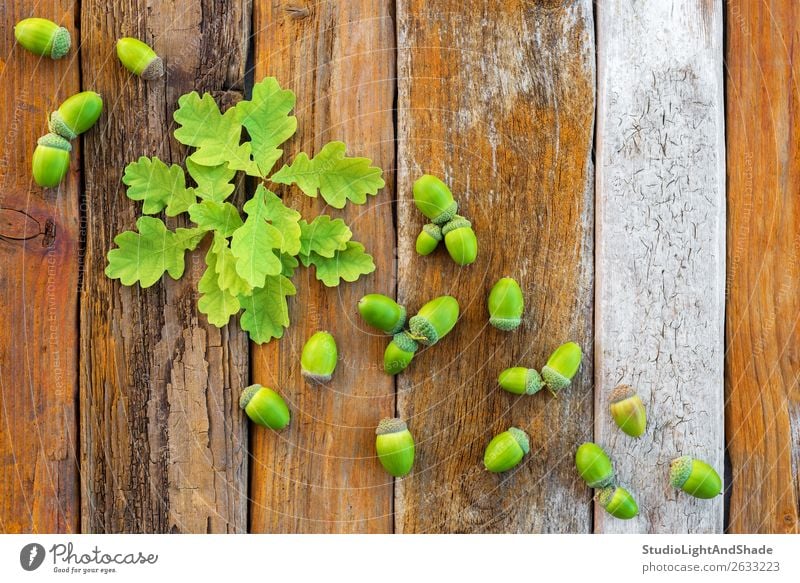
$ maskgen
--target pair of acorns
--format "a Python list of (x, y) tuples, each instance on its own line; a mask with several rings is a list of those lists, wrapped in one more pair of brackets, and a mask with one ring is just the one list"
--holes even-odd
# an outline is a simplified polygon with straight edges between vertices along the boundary
[[(39, 138), (32, 158), (32, 174), (35, 181), (40, 187), (51, 188), (59, 185), (68, 172), (72, 147), (70, 142), (89, 129), (96, 123), (103, 111), (103, 102), (100, 95), (92, 91), (85, 91), (72, 96), (62, 103), (58, 110), (51, 113), (48, 122), (49, 133)], [(71, 37), (68, 30), (47, 19), (39, 18), (28, 18), (17, 23), (14, 30), (16, 39), (23, 48), (37, 55), (59, 59), (67, 54), (71, 46)], [(164, 72), (163, 62), (149, 46), (135, 38), (121, 38), (116, 45), (117, 54), (124, 66), (133, 73), (149, 80), (162, 76)]]
[[(49, 57), (55, 60), (61, 59), (68, 53), (71, 47), (71, 36), (68, 30), (52, 21), (44, 18), (33, 17), (22, 20), (15, 25), (14, 31), (17, 42), (25, 49), (37, 55)], [(163, 62), (149, 46), (135, 38), (125, 37), (118, 41), (116, 47), (117, 54), (120, 60), (129, 71), (148, 80), (155, 80), (164, 74)]]
[[(396, 418), (386, 418), (381, 421), (376, 430), (376, 452), (381, 464), (388, 473), (395, 477), (402, 477), (412, 469), (415, 453), (415, 444), (405, 422)], [(291, 417), (290, 412), (284, 400), (276, 391), (255, 383), (241, 393), (239, 405), (253, 422), (277, 431), (287, 427)]]
[[(599, 489), (596, 498), (598, 502), (610, 515), (624, 520), (631, 519), (638, 515), (638, 506), (634, 497), (624, 488), (617, 484), (612, 463), (605, 451), (595, 443), (588, 442), (581, 445), (576, 452), (575, 461), (577, 470), (589, 487)], [(697, 498), (708, 499), (718, 496), (722, 488), (722, 481), (717, 472), (706, 462), (687, 456), (681, 456), (671, 461), (669, 479), (671, 485)]]
[(460, 311), (458, 302), (454, 297), (446, 295), (435, 298), (422, 306), (417, 314), (408, 321), (408, 330), (404, 330), (406, 319), (406, 309), (391, 298), (382, 294), (368, 294), (360, 299), (357, 307), (366, 324), (393, 336), (384, 353), (384, 370), (391, 375), (396, 375), (408, 367), (421, 344), (425, 346), (433, 346), (452, 330), (458, 319)]
[(417, 208), (432, 222), (424, 225), (416, 240), (416, 251), (421, 255), (426, 256), (433, 253), (443, 239), (451, 259), (461, 266), (469, 265), (476, 260), (478, 250), (477, 239), (471, 222), (463, 216), (457, 214), (458, 206), (448, 186), (437, 177), (425, 174), (413, 183), (413, 198)]
[[(291, 416), (290, 411), (281, 395), (272, 389), (258, 384), (253, 384), (242, 391), (240, 396), (239, 405), (253, 422), (277, 431), (285, 428), (289, 424)], [(323, 384), (330, 381), (335, 370), (338, 360), (338, 348), (333, 336), (328, 331), (318, 331), (309, 338), (304, 345), (301, 355), (301, 374), (308, 382), (316, 384)]]
[[(381, 463), (388, 473), (396, 477), (403, 476), (409, 472), (413, 464), (415, 450), (413, 438), (402, 420), (386, 418), (381, 421), (376, 430), (376, 452)], [(250, 420), (259, 425), (278, 431), (288, 426), (291, 419), (291, 413), (283, 397), (273, 389), (254, 383), (241, 392), (239, 404)], [(338, 351), (335, 340), (331, 334), (325, 331), (320, 331), (311, 336), (304, 346), (301, 356), (301, 372), (304, 378), (312, 383), (323, 384), (331, 380), (338, 360)]]
[[(60, 59), (68, 53), (71, 47), (71, 36), (68, 30), (52, 21), (43, 18), (31, 17), (16, 23), (14, 31), (16, 40), (23, 48), (37, 55), (49, 57), (55, 60)], [(130, 37), (125, 37), (117, 40), (116, 49), (118, 57), (124, 66), (131, 72), (147, 80), (154, 80), (164, 75), (164, 63), (148, 45), (137, 39)]]
[[(579, 345), (574, 342), (568, 342), (558, 347), (550, 356), (541, 374), (537, 370), (521, 367), (514, 367), (507, 369), (500, 374), (499, 381), (500, 386), (507, 391), (516, 394), (536, 394), (544, 385), (555, 395), (569, 386), (580, 367), (582, 359), (582, 351)], [(484, 466), (489, 472), (498, 473), (510, 470), (517, 466), (530, 449), (529, 436), (522, 430), (516, 427), (511, 428), (495, 436), (487, 445), (484, 455)]]

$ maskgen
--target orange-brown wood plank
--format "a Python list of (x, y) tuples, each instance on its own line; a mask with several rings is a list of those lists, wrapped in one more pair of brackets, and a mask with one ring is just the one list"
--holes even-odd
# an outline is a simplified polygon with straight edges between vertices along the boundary
[[(399, 532), (591, 532), (591, 495), (576, 475), (573, 463), (575, 448), (592, 435), (593, 174), (591, 158), (595, 94), (595, 62), (592, 2), (585, 0), (566, 2), (405, 0), (398, 2), (398, 184), (399, 296), (411, 313), (436, 295), (451, 294), (459, 300), (463, 316), (449, 337), (419, 354), (398, 381), (398, 408), (417, 440), (417, 460), (412, 473), (397, 484), (396, 523)], [(414, 241), (425, 220), (412, 203), (411, 185), (422, 173), (434, 173), (449, 183), (464, 215), (472, 221), (480, 244), (477, 262), (463, 269), (455, 265), (443, 248), (424, 258), (414, 252)], [(543, 367), (550, 352), (567, 340), (577, 341), (585, 351), (584, 365), (571, 387), (554, 399), (546, 390), (532, 396), (516, 396), (499, 389), (497, 375), (509, 366)], [(523, 325), (510, 334), (489, 327), (486, 303), (491, 286), (504, 275), (517, 278), (525, 295), (526, 309)], [(514, 425), (530, 433), (531, 453), (517, 469), (500, 475), (485, 472), (482, 462), (484, 449), (492, 436)]]
[(800, 46), (797, 42), (797, 24), (800, 20), (800, 5), (794, 0), (729, 0), (727, 7), (727, 90), (726, 109), (728, 188), (728, 265), (726, 391), (726, 432), (730, 469), (728, 531), (736, 533), (774, 533), (797, 532), (800, 494), (800, 285), (800, 123), (797, 113), (800, 102)]
[[(165, 279), (151, 288), (125, 287), (105, 277), (106, 256), (116, 233), (134, 228), (141, 205), (126, 198), (121, 180), (125, 165), (141, 156), (157, 156), (168, 162), (181, 162), (185, 152), (171, 137), (178, 97), (193, 90), (213, 92), (228, 105), (242, 92), (250, 17), (248, 0), (218, 3), (193, 0), (177, 3), (136, 1), (123, 3), (83, 0), (81, 20), (83, 35), (82, 66), (84, 87), (104, 94), (107, 110), (97, 127), (85, 136), (86, 251), (81, 306), (81, 427), (82, 529), (86, 532), (241, 532), (246, 531), (246, 427), (236, 399), (248, 380), (247, 340), (236, 322), (217, 330), (197, 310), (197, 284), (204, 267), (202, 250), (186, 257), (186, 272), (180, 281)], [(166, 62), (166, 76), (149, 84), (127, 72), (117, 60), (114, 45), (120, 36), (135, 36), (151, 44)]]
[[(58, 188), (42, 189), (31, 180), (31, 157), (39, 137), (47, 132), (47, 115), (79, 88), (78, 32), (75, 26), (77, 3), (67, 0), (25, 1), (0, 4), (0, 83), (2, 90), (0, 105), (0, 247), (0, 389), (0, 533), (36, 532), (40, 533), (77, 532), (79, 518), (76, 404), (78, 390), (77, 373), (78, 322), (77, 313), (80, 224), (79, 220), (80, 149), (75, 141), (69, 174)], [(73, 46), (69, 54), (57, 61), (31, 54), (15, 43), (14, 23), (32, 16), (48, 18), (71, 30)]]
[[(273, 76), (297, 94), (298, 133), (283, 149), (289, 160), (300, 150), (316, 154), (327, 141), (342, 140), (348, 145), (348, 155), (366, 156), (383, 169), (387, 186), (363, 206), (348, 205), (344, 211), (326, 208), (322, 199), (310, 199), (294, 188), (276, 190), (309, 220), (321, 212), (345, 219), (375, 260), (377, 271), (353, 284), (343, 283), (337, 288), (325, 288), (309, 270), (300, 269), (294, 279), (298, 293), (290, 301), (291, 326), (282, 339), (252, 350), (253, 380), (282, 392), (293, 414), (291, 426), (280, 434), (254, 427), (251, 442), (251, 530), (258, 532), (388, 532), (392, 530), (392, 481), (382, 470), (374, 454), (374, 429), (381, 417), (394, 415), (394, 381), (382, 372), (382, 356), (387, 340), (368, 330), (357, 315), (357, 300), (367, 292), (395, 293), (395, 229), (393, 224), (395, 55), (393, 2), (387, 0), (306, 2), (261, 0), (254, 2), (255, 79)], [(341, 358), (332, 381), (324, 387), (306, 385), (300, 374), (300, 353), (305, 340), (316, 330), (329, 330), (337, 340)]]

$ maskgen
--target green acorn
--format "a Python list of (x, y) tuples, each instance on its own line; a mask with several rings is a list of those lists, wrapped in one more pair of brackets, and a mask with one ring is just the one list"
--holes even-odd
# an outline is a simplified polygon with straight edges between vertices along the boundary
[(534, 369), (530, 369), (522, 367), (513, 367), (504, 370), (499, 376), (498, 381), (501, 387), (510, 393), (531, 395), (537, 393), (543, 386), (543, 382), (539, 373)]
[(49, 120), (49, 131), (60, 135), (68, 140), (72, 140), (92, 127), (99, 118), (103, 110), (103, 102), (100, 95), (92, 91), (85, 91), (76, 94), (65, 100), (56, 111), (51, 113)]
[(400, 332), (394, 336), (384, 352), (384, 370), (391, 375), (397, 375), (408, 367), (418, 349), (418, 343), (409, 336), (407, 332)]
[(511, 469), (517, 465), (530, 450), (529, 439), (525, 432), (515, 427), (510, 427), (508, 430), (494, 437), (487, 446), (484, 455), (484, 465), (487, 470), (494, 473), (500, 473)]
[(637, 394), (635, 389), (627, 385), (620, 385), (611, 392), (610, 399), (610, 411), (613, 418), (621, 430), (628, 435), (634, 437), (638, 437), (642, 435), (646, 428), (646, 412), (641, 397)]
[(326, 331), (320, 331), (311, 336), (304, 345), (301, 356), (301, 373), (309, 382), (324, 383), (330, 381), (338, 360), (338, 352), (335, 340), (331, 334)]
[(367, 324), (389, 334), (393, 335), (401, 331), (405, 322), (406, 316), (406, 309), (391, 298), (382, 294), (368, 294), (361, 298), (358, 303), (358, 309), (362, 317)]
[(670, 470), (670, 481), (671, 485), (697, 498), (708, 499), (718, 496), (722, 489), (722, 482), (718, 473), (709, 465), (701, 460), (695, 459), (690, 456), (683, 456), (672, 460)]
[(471, 226), (471, 222), (463, 217), (456, 215), (452, 220), (445, 224), (442, 228), (446, 248), (454, 262), (461, 266), (465, 266), (473, 263), (476, 259), (478, 250), (477, 239), (474, 231)]
[(544, 381), (550, 391), (554, 395), (570, 385), (581, 364), (582, 354), (580, 346), (573, 342), (567, 342), (556, 349), (549, 358), (546, 365), (541, 372)]
[(441, 227), (433, 223), (426, 223), (416, 239), (416, 250), (419, 255), (426, 256), (432, 253), (438, 246), (443, 237)]
[(453, 296), (440, 296), (422, 306), (418, 313), (408, 321), (412, 338), (427, 346), (434, 345), (454, 328), (459, 315), (459, 304)]
[(116, 49), (118, 57), (124, 66), (131, 72), (141, 77), (146, 80), (151, 81), (160, 78), (164, 73), (164, 65), (162, 60), (155, 52), (152, 48), (145, 43), (135, 38), (129, 37), (118, 39)]
[(29, 18), (18, 22), (14, 29), (15, 37), (22, 47), (35, 54), (42, 56), (47, 56), (53, 59), (59, 59), (66, 55), (71, 46), (71, 37), (68, 30), (47, 19), (39, 18)]
[(242, 391), (239, 402), (240, 407), (254, 423), (276, 430), (280, 430), (286, 427), (290, 421), (290, 412), (283, 398), (276, 391), (258, 384), (253, 384)]
[(597, 501), (609, 514), (617, 518), (625, 520), (635, 518), (638, 514), (638, 506), (633, 496), (624, 488), (617, 486), (612, 486), (600, 490), (597, 495)]
[(493, 286), (488, 299), (488, 309), (490, 317), (490, 324), (496, 328), (505, 331), (515, 330), (521, 323), (521, 318), (524, 308), (524, 301), (522, 291), (518, 283), (513, 278), (503, 277)]
[(594, 443), (587, 442), (580, 445), (576, 452), (575, 461), (576, 467), (582, 479), (584, 479), (589, 487), (594, 488), (602, 488), (610, 486), (614, 481), (614, 473), (612, 464), (604, 450)]
[(376, 451), (381, 464), (388, 473), (395, 477), (401, 477), (409, 473), (413, 465), (415, 450), (414, 438), (409, 431), (405, 422), (398, 418), (386, 418), (381, 420), (376, 430)]
[(32, 160), (32, 172), (34, 180), (39, 186), (49, 188), (58, 186), (68, 172), (70, 160), (70, 154), (72, 147), (69, 142), (62, 137), (54, 133), (49, 133), (38, 139)]
[(446, 223), (455, 216), (458, 206), (448, 186), (437, 177), (426, 174), (417, 179), (413, 185), (413, 198), (418, 209), (429, 219), (434, 223), (440, 225)]

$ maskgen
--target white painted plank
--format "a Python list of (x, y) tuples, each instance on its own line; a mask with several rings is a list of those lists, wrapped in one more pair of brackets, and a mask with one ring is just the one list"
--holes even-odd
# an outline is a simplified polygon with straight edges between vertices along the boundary
[[(598, 83), (596, 203), (596, 385), (595, 440), (612, 455), (620, 482), (636, 496), (641, 510), (638, 518), (626, 522), (609, 516), (597, 504), (595, 527), (598, 532), (720, 532), (723, 527), (723, 499), (696, 500), (670, 487), (668, 477), (670, 459), (683, 454), (704, 458), (722, 473), (724, 440), (723, 395), (725, 249), (725, 182), (722, 17), (721, 0), (605, 0), (598, 3)], [(637, 386), (648, 410), (648, 430), (638, 441), (620, 432), (608, 413), (608, 392), (621, 382)]]

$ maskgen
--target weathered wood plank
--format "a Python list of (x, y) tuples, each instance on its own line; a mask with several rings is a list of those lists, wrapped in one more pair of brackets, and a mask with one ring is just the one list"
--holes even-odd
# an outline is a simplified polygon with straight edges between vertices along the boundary
[[(453, 333), (436, 346), (419, 354), (398, 381), (398, 408), (418, 440), (416, 468), (397, 485), (396, 524), (399, 532), (586, 532), (591, 530), (591, 499), (574, 472), (572, 456), (578, 444), (592, 436), (593, 171), (591, 160), (595, 88), (592, 2), (408, 1), (398, 2), (398, 133), (399, 297), (413, 311), (435, 296), (448, 293), (459, 299), (463, 314)], [(411, 183), (424, 172), (438, 175), (450, 184), (463, 214), (472, 219), (481, 249), (476, 264), (459, 269), (442, 249), (427, 258), (416, 255), (413, 242), (424, 221), (411, 200)], [(555, 399), (545, 392), (520, 399), (499, 389), (496, 380), (501, 370), (512, 365), (543, 366), (550, 352), (567, 339), (579, 342), (586, 351), (585, 365), (570, 389)], [(527, 309), (523, 326), (512, 334), (489, 328), (485, 302), (493, 282), (505, 275), (516, 277), (525, 293)], [(525, 429), (531, 436), (531, 454), (518, 469), (503, 475), (488, 474), (482, 467), (483, 450), (493, 435), (512, 425)]]
[[(31, 180), (31, 158), (38, 138), (47, 132), (47, 116), (63, 100), (79, 90), (78, 33), (74, 26), (76, 3), (67, 0), (3, 3), (0, 9), (0, 82), (3, 88), (0, 100), (0, 126), (3, 138), (0, 154), (0, 304), (0, 416), (0, 533), (38, 532), (42, 533), (77, 532), (79, 517), (76, 416), (78, 323), (76, 313), (78, 294), (80, 149), (75, 142), (70, 173), (58, 189), (41, 189)], [(59, 62), (31, 54), (14, 43), (14, 23), (31, 16), (47, 17), (70, 29), (74, 49)]]
[[(643, 3), (632, 0), (611, 0), (598, 4), (597, 222), (596, 255), (596, 440), (614, 459), (619, 480), (638, 498), (640, 517), (621, 522), (596, 507), (597, 532), (717, 532), (723, 526), (723, 500), (696, 500), (671, 488), (668, 481), (669, 461), (678, 455), (695, 455), (723, 471), (723, 348), (725, 257), (725, 176), (722, 62), (722, 6), (719, 0), (675, 0)], [(636, 441), (618, 430), (608, 412), (608, 394), (619, 382), (637, 387), (648, 409), (648, 431)]]
[[(125, 165), (143, 155), (158, 156), (164, 161), (180, 162), (185, 152), (170, 136), (178, 96), (189, 91), (242, 91), (250, 15), (248, 1), (160, 3), (156, 11), (145, 1), (118, 3), (83, 0), (81, 21), (85, 40), (82, 61), (84, 85), (105, 95), (108, 109), (98, 128), (86, 137), (86, 252), (84, 282), (81, 298), (81, 404), (82, 530), (90, 532), (241, 532), (246, 530), (246, 426), (237, 405), (239, 391), (248, 381), (247, 339), (235, 323), (219, 331), (197, 312), (197, 284), (204, 267), (202, 250), (187, 257), (187, 272), (179, 283), (168, 279), (147, 290), (125, 287), (104, 277), (106, 255), (117, 232), (133, 228), (140, 206), (125, 197), (121, 179)], [(120, 36), (135, 36), (151, 43), (166, 60), (167, 76), (149, 85), (128, 73), (115, 58), (114, 43)]]
[[(299, 151), (318, 152), (327, 140), (343, 140), (354, 155), (367, 156), (383, 169), (387, 187), (365, 206), (349, 205), (343, 212), (324, 207), (323, 200), (311, 200), (294, 189), (277, 190), (308, 219), (322, 212), (344, 218), (375, 259), (377, 272), (354, 283), (327, 290), (309, 271), (301, 270), (294, 279), (298, 290), (290, 305), (292, 326), (281, 340), (253, 349), (253, 380), (275, 388), (285, 396), (294, 416), (289, 428), (279, 434), (254, 428), (251, 443), (251, 530), (258, 532), (389, 532), (392, 528), (392, 482), (381, 470), (374, 453), (374, 429), (382, 416), (392, 416), (394, 409), (394, 383), (380, 368), (386, 339), (367, 331), (355, 310), (359, 298), (368, 292), (395, 293), (394, 230), (392, 212), (394, 173), (394, 140), (393, 103), (395, 88), (394, 24), (392, 2), (385, 0), (350, 2), (344, 0), (309, 3), (263, 0), (254, 3), (256, 79), (272, 74), (297, 94), (298, 133), (284, 150), (289, 158)], [(320, 328), (329, 330), (337, 340), (341, 358), (332, 382), (323, 388), (306, 385), (300, 374), (300, 352), (307, 337)]]
[(726, 63), (728, 73), (726, 126), (727, 140), (729, 221), (728, 226), (727, 383), (726, 434), (731, 466), (728, 530), (737, 533), (781, 533), (798, 531), (800, 488), (800, 405), (797, 386), (800, 364), (800, 207), (797, 194), (800, 183), (800, 122), (794, 114), (798, 101), (797, 82), (800, 47), (793, 41), (800, 18), (800, 5), (792, 0), (773, 1), (769, 3), (734, 0), (728, 3)]

